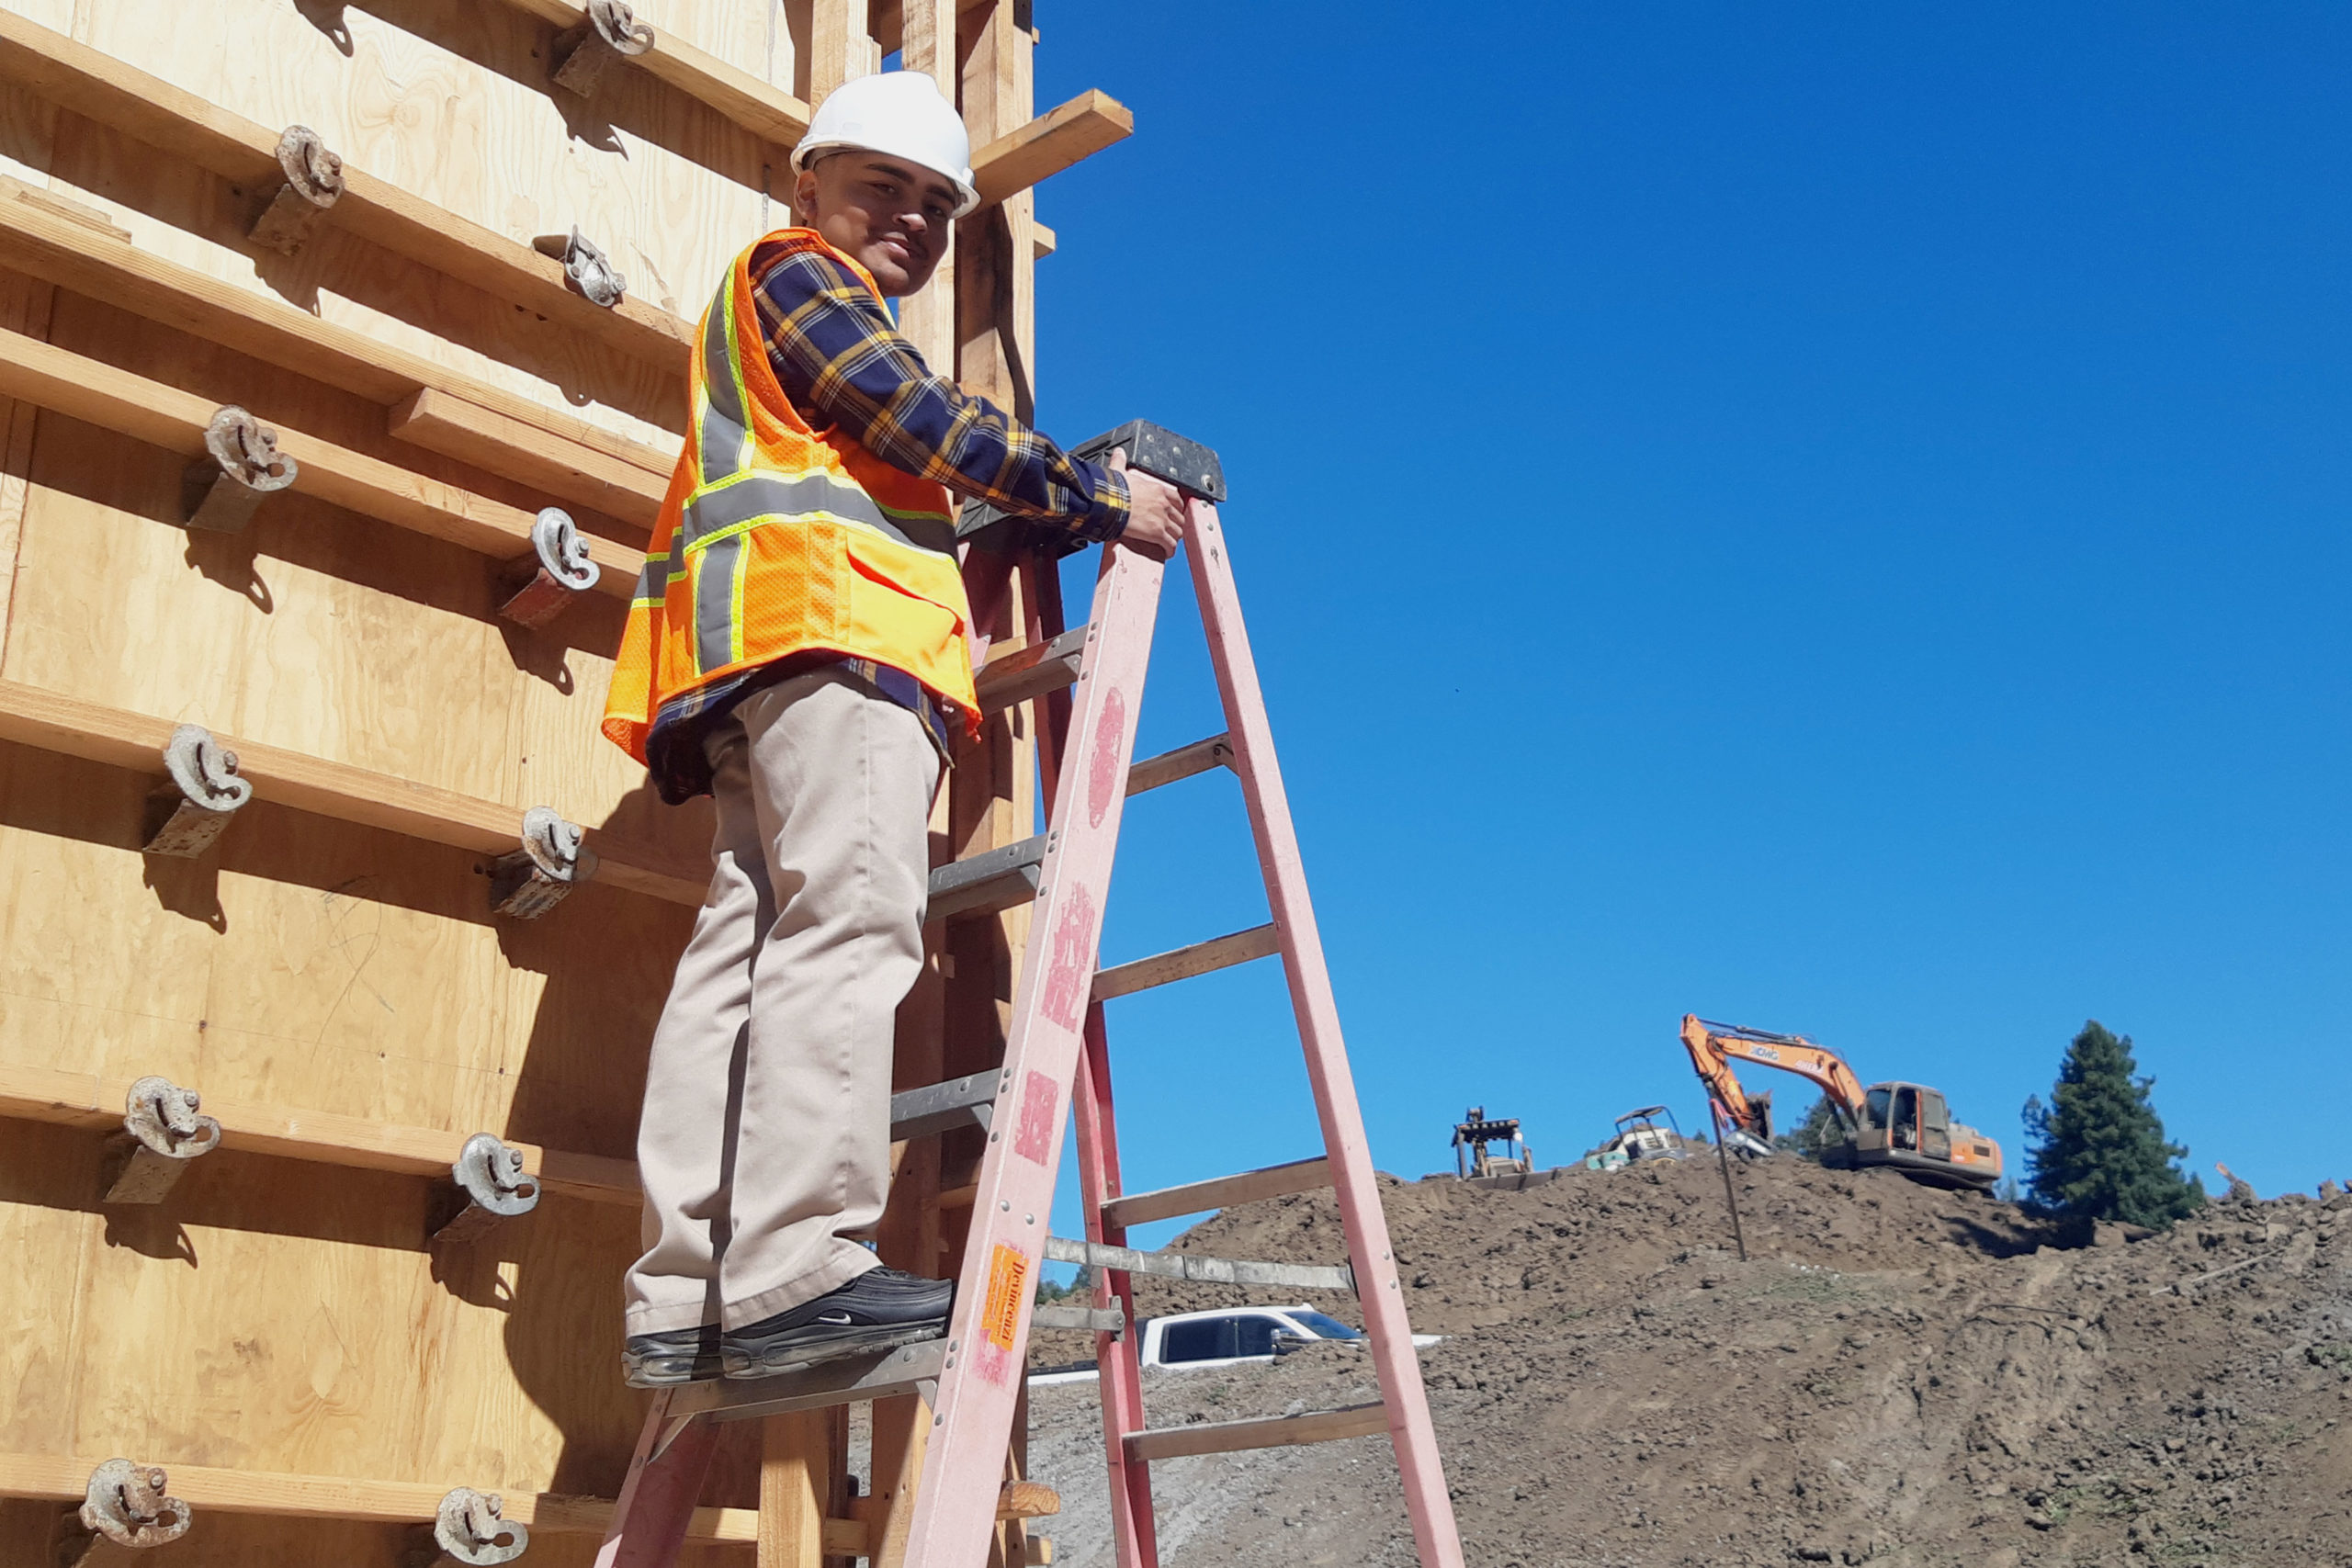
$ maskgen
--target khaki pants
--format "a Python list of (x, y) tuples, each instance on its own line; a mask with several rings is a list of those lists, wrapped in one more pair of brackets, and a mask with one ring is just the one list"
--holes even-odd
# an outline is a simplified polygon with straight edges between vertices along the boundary
[(879, 1220), (888, 1183), (888, 1117), (895, 1011), (919, 975), (928, 871), (928, 814), (941, 763), (917, 716), (843, 671), (826, 670), (782, 682), (745, 698), (708, 739), (717, 809), (713, 879), (653, 1038), (639, 1139), (645, 1252), (626, 1278), (626, 1331), (642, 1335), (719, 1323), (731, 1330), (804, 1303), (876, 1266), (875, 1254), (848, 1237)]

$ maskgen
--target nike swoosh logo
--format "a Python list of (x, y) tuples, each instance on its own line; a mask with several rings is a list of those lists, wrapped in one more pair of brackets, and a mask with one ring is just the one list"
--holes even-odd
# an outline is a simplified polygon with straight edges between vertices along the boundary
[(831, 1311), (818, 1314), (813, 1321), (818, 1324), (828, 1325), (851, 1325), (853, 1322), (852, 1316), (844, 1311)]

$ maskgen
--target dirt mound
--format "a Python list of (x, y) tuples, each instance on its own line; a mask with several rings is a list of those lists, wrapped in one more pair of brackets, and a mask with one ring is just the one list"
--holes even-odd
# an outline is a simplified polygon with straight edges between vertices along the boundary
[[(1449, 1336), (1422, 1358), (1469, 1561), (1494, 1568), (1666, 1568), (1811, 1562), (1917, 1568), (2017, 1568), (2025, 1563), (2312, 1564), (2352, 1567), (2352, 1198), (2215, 1204), (2165, 1235), (2062, 1235), (1987, 1198), (1781, 1159), (1734, 1169), (1751, 1259), (1737, 1261), (1713, 1162), (1570, 1177), (1511, 1192), (1435, 1179), (1384, 1189), (1416, 1329)], [(1385, 1444), (1360, 1441), (1185, 1460), (1155, 1466), (1165, 1564), (1411, 1563), (1409, 1537)], [(1377, 1397), (1360, 1353), (1335, 1346), (1233, 1372), (1160, 1373), (1145, 1390), (1154, 1426), (1319, 1408)], [(1091, 1385), (1037, 1390), (1032, 1472), (1065, 1491), (1056, 1561), (1070, 1568), (1110, 1563), (1097, 1408)], [(1325, 1195), (1230, 1210), (1193, 1229), (1178, 1246), (1226, 1257), (1341, 1261), (1337, 1213)], [(1297, 1299), (1295, 1295), (1138, 1280), (1143, 1311)]]

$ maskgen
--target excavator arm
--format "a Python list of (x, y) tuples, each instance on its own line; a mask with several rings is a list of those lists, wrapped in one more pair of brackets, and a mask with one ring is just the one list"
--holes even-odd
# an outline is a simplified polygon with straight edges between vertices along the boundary
[(1771, 1135), (1768, 1093), (1749, 1098), (1733, 1070), (1733, 1060), (1746, 1060), (1796, 1074), (1817, 1086), (1851, 1125), (1859, 1122), (1863, 1103), (1863, 1088), (1845, 1062), (1837, 1054), (1803, 1038), (1713, 1022), (1687, 1014), (1681, 1023), (1681, 1039), (1707, 1091), (1736, 1127), (1768, 1143)]

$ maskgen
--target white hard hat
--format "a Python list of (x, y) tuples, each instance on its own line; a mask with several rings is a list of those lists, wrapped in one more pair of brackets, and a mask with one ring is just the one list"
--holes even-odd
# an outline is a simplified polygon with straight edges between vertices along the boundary
[(959, 200), (956, 216), (965, 216), (980, 203), (973, 183), (968, 134), (962, 119), (928, 73), (912, 71), (900, 71), (854, 78), (827, 96), (816, 109), (808, 133), (792, 152), (793, 169), (805, 171), (824, 152), (858, 149), (901, 158), (945, 176), (956, 186)]

